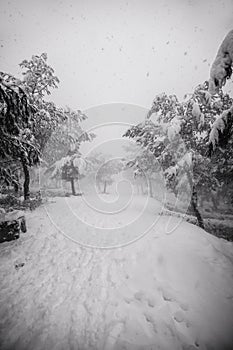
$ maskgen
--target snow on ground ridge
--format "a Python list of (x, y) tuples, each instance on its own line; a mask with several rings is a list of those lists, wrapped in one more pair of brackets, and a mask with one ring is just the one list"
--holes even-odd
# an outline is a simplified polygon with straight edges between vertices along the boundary
[[(232, 243), (212, 236), (193, 225), (183, 222), (169, 235), (164, 231), (168, 217), (162, 217), (153, 230), (135, 243), (118, 249), (104, 250), (85, 248), (71, 241), (57, 231), (41, 207), (27, 216), (28, 232), (17, 241), (2, 244), (0, 248), (1, 304), (1, 334), (2, 349), (98, 349), (175, 349), (230, 349), (233, 339), (231, 334), (233, 319)], [(47, 204), (57, 209), (59, 200), (55, 199), (55, 203)], [(16, 269), (15, 264), (24, 263), (22, 267)], [(58, 216), (63, 214), (57, 210)]]

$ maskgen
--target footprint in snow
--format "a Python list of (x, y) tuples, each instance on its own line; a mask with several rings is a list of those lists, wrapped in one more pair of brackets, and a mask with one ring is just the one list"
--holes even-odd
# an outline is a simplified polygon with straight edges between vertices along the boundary
[(22, 262), (20, 263), (15, 263), (15, 269), (17, 270), (23, 267), (25, 264), (26, 263)]
[(165, 301), (175, 301), (175, 299), (169, 291), (163, 290), (162, 291), (162, 296)]
[(179, 303), (180, 308), (184, 311), (188, 311), (189, 309), (189, 305), (186, 303)]
[(183, 322), (184, 320), (184, 316), (182, 312), (180, 311), (176, 311), (174, 315), (174, 319), (179, 323)]
[(162, 290), (162, 296), (165, 301), (173, 302), (177, 302), (180, 307), (183, 311), (188, 311), (189, 309), (189, 305), (187, 303), (183, 302), (178, 302), (174, 296), (170, 292), (163, 289)]
[(131, 300), (131, 299), (126, 297), (125, 299), (124, 299), (127, 304), (130, 304)]
[(156, 304), (155, 300), (152, 298), (148, 298), (147, 301), (149, 307), (154, 308)]
[(152, 297), (145, 297), (144, 293), (141, 291), (139, 291), (134, 294), (134, 297), (137, 301), (141, 302), (145, 301), (150, 308), (154, 308), (156, 304), (156, 302), (154, 298)]
[(150, 315), (150, 314), (145, 312), (144, 315), (146, 319), (147, 322), (150, 323), (154, 323), (154, 321), (152, 315)]
[(134, 298), (139, 301), (143, 301), (142, 300), (144, 296), (143, 292), (137, 292), (134, 294)]

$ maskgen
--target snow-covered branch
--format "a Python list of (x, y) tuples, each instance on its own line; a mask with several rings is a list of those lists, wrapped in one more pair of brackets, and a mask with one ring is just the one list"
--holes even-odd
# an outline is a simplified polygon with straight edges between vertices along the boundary
[(209, 90), (210, 93), (213, 94), (217, 93), (220, 87), (221, 89), (225, 84), (227, 79), (231, 78), (232, 73), (233, 51), (233, 30), (231, 30), (224, 39), (221, 45), (220, 46), (215, 59), (211, 67), (210, 73)]
[(208, 143), (209, 147), (208, 154), (210, 157), (212, 153), (216, 148), (216, 146), (226, 146), (227, 143), (232, 134), (233, 118), (233, 105), (232, 107), (227, 110), (226, 110), (219, 116), (217, 118), (213, 124), (209, 136), (209, 141)]

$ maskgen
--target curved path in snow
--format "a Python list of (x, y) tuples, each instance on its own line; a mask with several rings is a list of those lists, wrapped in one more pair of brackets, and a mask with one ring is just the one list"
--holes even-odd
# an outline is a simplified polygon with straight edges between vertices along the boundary
[[(69, 198), (56, 198), (45, 206), (27, 214), (28, 232), (23, 234), (18, 241), (0, 244), (0, 276), (1, 280), (0, 301), (0, 329), (1, 349), (34, 350), (97, 350), (121, 350), (158, 349), (171, 350), (190, 349), (217, 350), (230, 349), (233, 342), (233, 248), (232, 243), (217, 238), (194, 226), (184, 222), (180, 223), (175, 219), (176, 228), (168, 234), (165, 229), (169, 217), (161, 217), (147, 234), (127, 246), (113, 249), (101, 249), (85, 247), (69, 239), (59, 231), (57, 227), (69, 234), (75, 239), (75, 231), (79, 240), (93, 242), (93, 229), (89, 222), (100, 227), (119, 227), (119, 242), (122, 242), (122, 231), (131, 241), (138, 233), (131, 236), (132, 230), (124, 228), (124, 220), (136, 217), (141, 208), (140, 203), (135, 202), (124, 218), (124, 213), (104, 216), (100, 211), (92, 214), (81, 197)], [(143, 223), (154, 222), (160, 209), (159, 205), (155, 200), (143, 215)], [(75, 209), (82, 220), (80, 224), (73, 218)], [(98, 245), (103, 237), (100, 230), (100, 238), (95, 238)], [(118, 243), (111, 235), (113, 243)]]

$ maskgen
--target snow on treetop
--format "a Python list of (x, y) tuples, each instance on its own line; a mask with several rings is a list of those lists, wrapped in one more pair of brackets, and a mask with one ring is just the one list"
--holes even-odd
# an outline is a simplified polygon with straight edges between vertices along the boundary
[(181, 167), (184, 167), (186, 165), (189, 167), (193, 166), (192, 165), (192, 152), (187, 152), (178, 162), (177, 164)]
[(57, 176), (57, 175), (61, 173), (63, 166), (70, 163), (71, 159), (71, 156), (68, 155), (68, 156), (63, 157), (59, 160), (53, 165), (54, 169), (51, 175), (52, 178)]
[(194, 102), (193, 105), (192, 109), (192, 113), (194, 117), (199, 118), (201, 114), (201, 111), (198, 103), (196, 102)]
[(73, 165), (78, 168), (80, 174), (82, 175), (84, 174), (86, 170), (87, 164), (86, 160), (80, 157), (75, 157), (73, 160)]
[(61, 175), (62, 170), (64, 166), (69, 166), (71, 165), (78, 169), (78, 171), (80, 175), (84, 175), (87, 167), (87, 162), (85, 159), (81, 158), (79, 153), (75, 153), (75, 154), (68, 155), (55, 162), (51, 167), (53, 170), (51, 174), (51, 178)]
[(226, 36), (220, 46), (215, 59), (211, 67), (210, 74), (209, 87), (209, 91), (212, 95), (213, 94), (217, 93), (219, 89), (220, 88), (225, 85), (226, 81), (226, 79), (230, 78), (232, 74), (232, 67), (231, 69), (233, 58), (233, 30), (231, 30)]
[(175, 116), (171, 121), (170, 124), (167, 129), (167, 134), (169, 141), (171, 141), (179, 134), (181, 127), (181, 121), (179, 116)]

